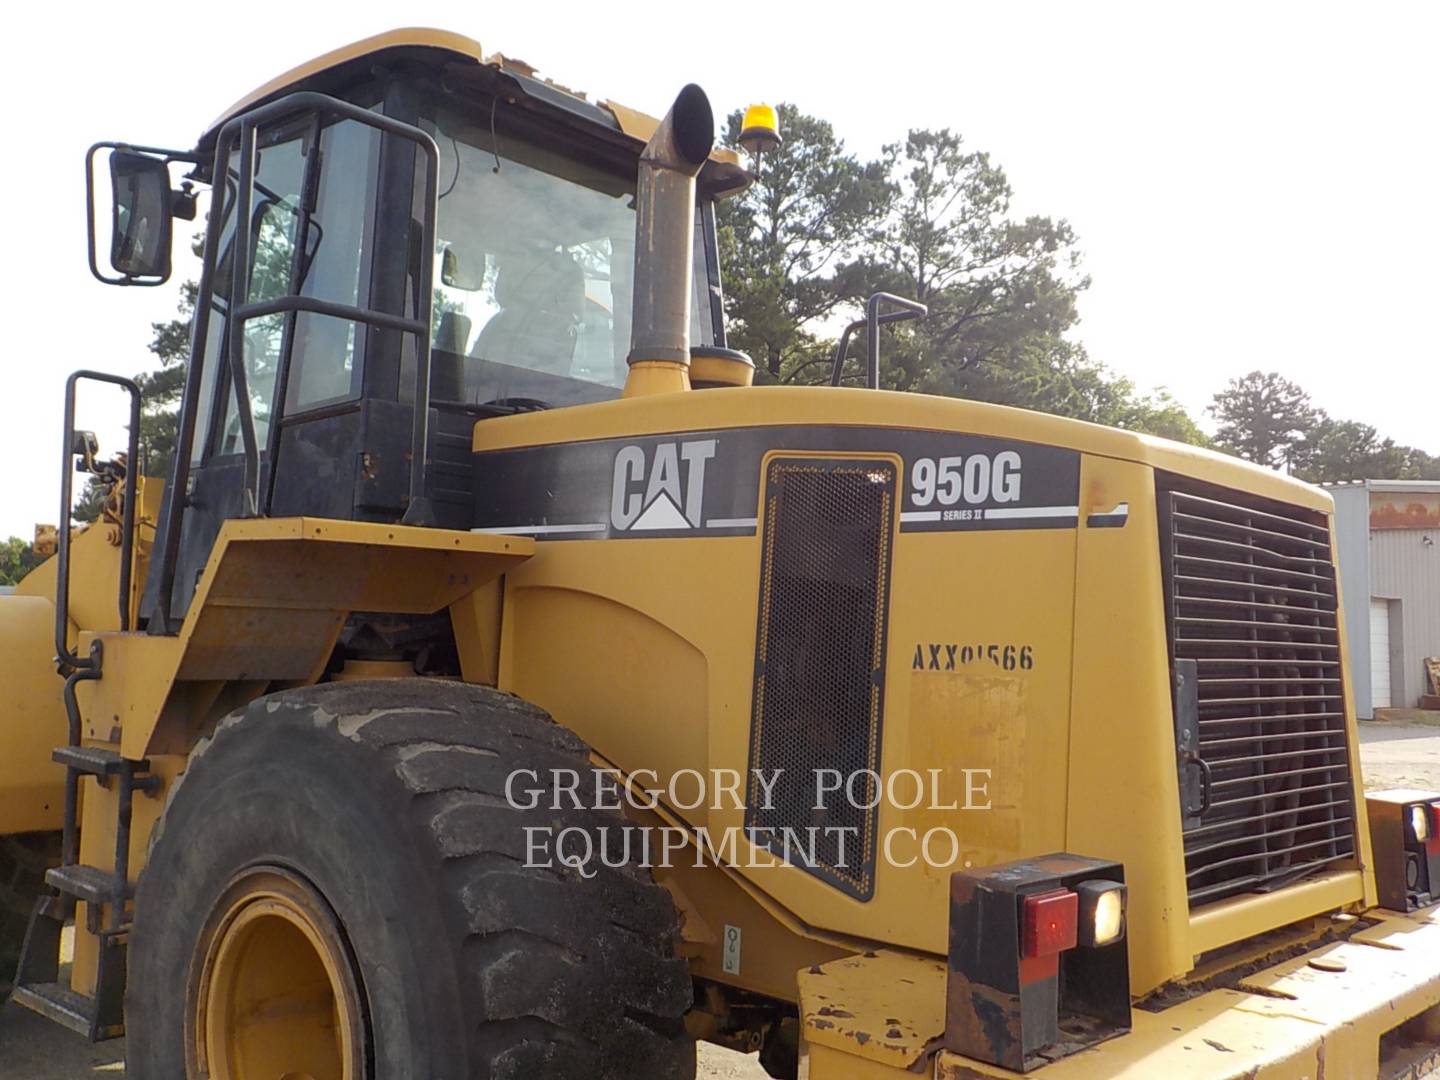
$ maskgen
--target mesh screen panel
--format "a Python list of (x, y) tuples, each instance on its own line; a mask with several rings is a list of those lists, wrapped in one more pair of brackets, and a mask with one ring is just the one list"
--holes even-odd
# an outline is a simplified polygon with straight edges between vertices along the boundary
[(879, 768), (889, 573), (896, 506), (896, 466), (888, 460), (777, 458), (767, 464), (761, 533), (762, 555), (746, 824), (756, 842), (852, 895), (866, 899), (872, 894), (879, 797), (874, 780)]
[(1272, 891), (1355, 855), (1354, 808), (1344, 710), (1336, 583), (1327, 520), (1317, 512), (1172, 477), (1161, 477), (1160, 504), (1162, 556), (1172, 657), (1197, 662), (1199, 754), (1210, 770), (1210, 807), (1184, 829), (1187, 887), (1191, 908), (1247, 891)]

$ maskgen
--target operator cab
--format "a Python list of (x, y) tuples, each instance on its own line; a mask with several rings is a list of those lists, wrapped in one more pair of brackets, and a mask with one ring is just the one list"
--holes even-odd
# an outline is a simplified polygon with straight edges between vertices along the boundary
[[(627, 375), (635, 234), (635, 161), (613, 167), (601, 157), (575, 154), (576, 147), (538, 137), (533, 125), (494, 98), (475, 111), (436, 95), (419, 124), (433, 134), (441, 151), (431, 400), (475, 406), (524, 407), (533, 402), (552, 407), (618, 398)], [(691, 345), (723, 343), (712, 199), (703, 199), (696, 217)], [(488, 112), (497, 112), (492, 130)]]
[[(486, 417), (615, 399), (623, 388), (630, 344), (638, 153), (655, 122), (616, 107), (602, 107), (536, 78), (529, 67), (498, 57), (484, 58), (472, 40), (432, 31), (398, 31), (321, 58), (263, 88), (212, 125), (193, 154), (170, 154), (161, 160), (193, 165), (189, 178), (211, 184), (212, 206), (174, 469), (158, 529), (156, 572), (149, 573), (140, 614), (153, 633), (177, 630), (223, 521), (254, 514), (387, 521), (466, 529), (472, 524), (472, 426)], [(725, 346), (713, 201), (749, 182), (733, 155), (716, 151), (697, 177), (690, 340), (696, 348)], [(138, 285), (168, 276), (168, 263), (125, 266), (111, 260)], [(116, 210), (117, 238), (130, 223)], [(430, 406), (417, 417), (417, 392)]]

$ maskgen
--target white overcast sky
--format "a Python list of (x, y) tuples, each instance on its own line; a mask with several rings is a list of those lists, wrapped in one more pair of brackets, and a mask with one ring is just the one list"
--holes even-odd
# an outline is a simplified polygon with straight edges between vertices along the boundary
[[(149, 323), (173, 313), (176, 291), (109, 288), (91, 280), (85, 265), (83, 151), (103, 138), (187, 148), (216, 113), (270, 77), (330, 48), (400, 25), (432, 25), (463, 32), (567, 85), (659, 115), (683, 82), (699, 81), (721, 114), (752, 101), (790, 101), (831, 121), (853, 150), (870, 155), (911, 127), (953, 127), (1006, 168), (1021, 211), (1067, 217), (1076, 228), (1092, 280), (1075, 334), (1094, 356), (1146, 387), (1167, 386), (1197, 415), (1226, 379), (1256, 368), (1282, 371), (1335, 416), (1369, 421), (1398, 440), (1440, 453), (1440, 353), (1433, 332), (1440, 230), (1438, 4), (993, 2), (825, 4), (652, 2), (514, 3), (292, 3), (17, 5), (5, 18), (6, 168), (0, 170), (7, 369), (0, 383), (1, 538), (55, 520), (63, 380), (77, 366), (130, 374), (149, 366)], [(112, 451), (123, 439), (116, 402), (82, 401), (81, 426), (95, 428)], [(177, 280), (192, 273), (177, 259)]]

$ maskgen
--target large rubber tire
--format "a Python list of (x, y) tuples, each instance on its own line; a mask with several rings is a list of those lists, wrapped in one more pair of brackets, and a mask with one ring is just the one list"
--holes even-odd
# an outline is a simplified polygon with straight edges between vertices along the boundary
[(693, 999), (687, 965), (676, 954), (679, 921), (669, 894), (641, 867), (595, 868), (594, 877), (526, 865), (526, 825), (584, 829), (599, 841), (624, 822), (617, 811), (514, 807), (505, 798), (505, 779), (513, 770), (533, 770), (544, 787), (557, 769), (591, 774), (585, 745), (539, 710), (517, 699), (475, 686), (427, 680), (328, 683), (272, 695), (225, 719), (196, 750), (170, 798), (138, 884), (126, 1006), (129, 1070), (143, 1080), (167, 1080), (186, 1076), (186, 1008), (205, 925), (230, 882), (248, 866), (280, 866), (301, 876), (332, 908), (352, 953), (365, 1010), (366, 1076), (379, 1080), (513, 1080), (551, 1078), (687, 1080), (695, 1075), (695, 1049), (681, 1022)]
[(9, 995), (16, 973), (23, 941), (36, 900), (48, 890), (44, 880), (45, 870), (60, 863), (60, 833), (34, 833), (0, 836), (0, 1003)]

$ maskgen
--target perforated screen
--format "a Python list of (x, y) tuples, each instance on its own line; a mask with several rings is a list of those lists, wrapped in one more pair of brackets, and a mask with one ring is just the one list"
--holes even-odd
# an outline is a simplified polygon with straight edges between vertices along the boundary
[(809, 458), (772, 458), (766, 467), (762, 525), (762, 556), (746, 824), (756, 842), (856, 897), (872, 895), (878, 799), (873, 780), (879, 770), (889, 573), (894, 531), (897, 471), (891, 460)]

